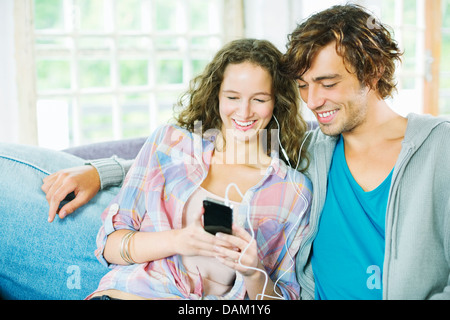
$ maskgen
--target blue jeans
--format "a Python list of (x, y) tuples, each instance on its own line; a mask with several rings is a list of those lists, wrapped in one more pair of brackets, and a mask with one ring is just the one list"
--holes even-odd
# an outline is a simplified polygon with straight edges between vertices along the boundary
[(117, 187), (102, 191), (87, 204), (62, 220), (57, 217), (53, 223), (47, 223), (49, 206), (41, 189), (43, 177), (64, 168), (83, 165), (84, 160), (60, 151), (22, 145), (0, 143), (0, 299), (82, 299), (95, 290), (102, 276), (109, 270), (99, 263), (94, 255), (96, 235), (101, 224), (101, 214), (118, 191)]

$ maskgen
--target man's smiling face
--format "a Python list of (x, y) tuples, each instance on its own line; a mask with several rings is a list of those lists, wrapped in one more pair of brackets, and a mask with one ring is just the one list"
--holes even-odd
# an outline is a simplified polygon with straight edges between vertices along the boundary
[(360, 83), (356, 75), (347, 69), (350, 67), (344, 63), (344, 59), (337, 53), (334, 41), (319, 51), (313, 60), (311, 66), (298, 80), (299, 88), (302, 99), (310, 110), (315, 114), (323, 133), (332, 136), (351, 131), (364, 122), (366, 118), (368, 109), (368, 95), (369, 89)]

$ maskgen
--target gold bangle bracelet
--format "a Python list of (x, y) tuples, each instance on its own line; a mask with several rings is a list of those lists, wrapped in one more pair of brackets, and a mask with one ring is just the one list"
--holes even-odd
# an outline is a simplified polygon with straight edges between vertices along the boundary
[(131, 238), (135, 235), (136, 231), (130, 231), (124, 235), (121, 242), (120, 255), (123, 260), (127, 263), (131, 265), (132, 264), (136, 264), (136, 263), (132, 258), (130, 252), (130, 242)]

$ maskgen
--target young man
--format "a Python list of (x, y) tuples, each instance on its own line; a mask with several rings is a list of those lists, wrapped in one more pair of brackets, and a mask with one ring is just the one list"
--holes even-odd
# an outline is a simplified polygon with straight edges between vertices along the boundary
[(301, 248), (297, 261), (297, 276), (302, 287), (301, 298), (332, 299), (426, 299), (433, 298), (450, 299), (450, 189), (448, 185), (450, 178), (450, 120), (410, 114), (406, 119), (392, 111), (384, 100), (395, 90), (394, 76), (396, 60), (400, 59), (401, 53), (386, 27), (378, 23), (374, 26), (372, 17), (361, 7), (354, 5), (334, 7), (314, 15), (298, 27), (290, 36), (284, 69), (287, 74), (298, 81), (301, 97), (316, 117), (320, 128), (313, 132), (307, 142), (312, 161), (307, 174), (313, 182), (314, 192), (310, 223), (311, 232)]

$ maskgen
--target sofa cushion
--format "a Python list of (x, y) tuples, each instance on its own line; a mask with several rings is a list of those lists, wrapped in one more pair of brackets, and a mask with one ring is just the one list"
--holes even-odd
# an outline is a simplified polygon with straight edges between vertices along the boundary
[(96, 236), (101, 225), (101, 214), (118, 190), (118, 187), (102, 191), (88, 204), (62, 220), (57, 217), (53, 223), (47, 222), (49, 206), (41, 188), (43, 179), (47, 174), (64, 168), (82, 165), (84, 160), (66, 153), (22, 145), (0, 144), (0, 170), (2, 177), (0, 189), (0, 299), (37, 299), (42, 300), (53, 299), (83, 299), (96, 289), (101, 278), (108, 270), (96, 258), (94, 254), (96, 247)]

